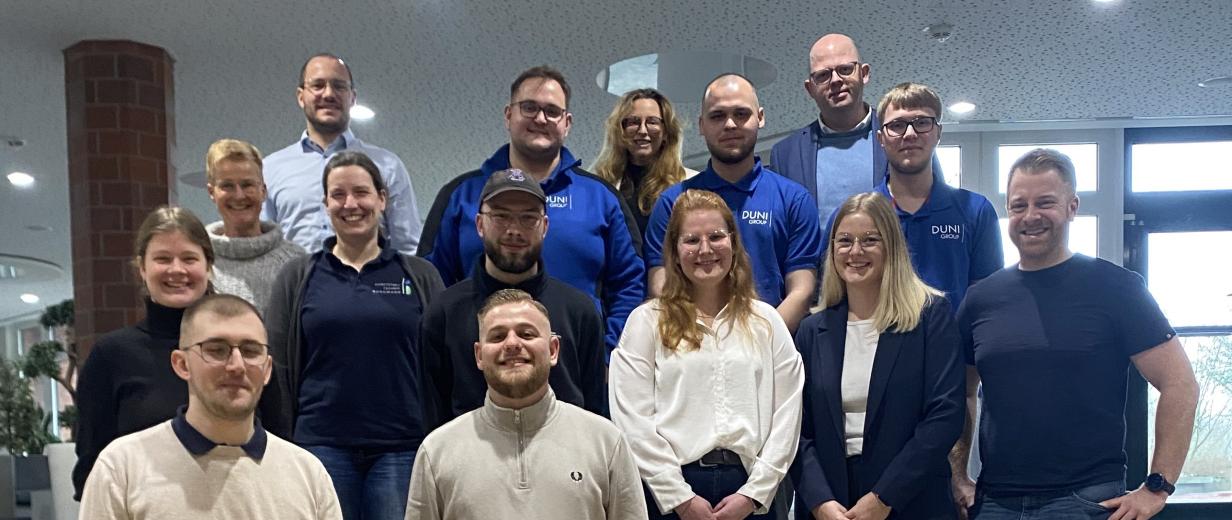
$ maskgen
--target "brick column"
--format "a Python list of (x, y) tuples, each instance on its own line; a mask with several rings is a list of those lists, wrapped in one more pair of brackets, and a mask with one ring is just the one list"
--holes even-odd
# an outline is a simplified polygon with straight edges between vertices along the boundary
[(162, 48), (129, 41), (81, 41), (64, 50), (72, 248), (76, 333), (83, 362), (98, 334), (136, 323), (145, 314), (139, 291), (141, 283), (131, 265), (135, 232), (150, 209), (175, 201), (175, 171), (169, 161), (174, 145), (173, 58)]

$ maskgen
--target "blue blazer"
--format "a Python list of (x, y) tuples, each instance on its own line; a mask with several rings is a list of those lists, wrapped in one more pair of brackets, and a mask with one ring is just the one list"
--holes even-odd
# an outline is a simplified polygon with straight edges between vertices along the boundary
[[(958, 332), (947, 300), (936, 296), (925, 306), (919, 326), (906, 333), (883, 332), (879, 337), (871, 373), (861, 463), (872, 488), (855, 490), (862, 496), (872, 490), (892, 509), (891, 519), (956, 519), (950, 485), (950, 470), (947, 456), (962, 431), (965, 413), (963, 359)], [(844, 419), (840, 391), (847, 325), (848, 305), (846, 300), (802, 321), (796, 336), (806, 375), (800, 448), (790, 471), (801, 504), (796, 505), (797, 519), (809, 519), (811, 509), (831, 499), (851, 508), (844, 438)]]
[[(819, 137), (821, 133), (820, 122), (815, 119), (811, 124), (788, 135), (774, 145), (770, 155), (770, 169), (806, 187), (808, 192), (817, 198), (819, 191), (817, 183), (817, 157)], [(872, 187), (881, 182), (887, 170), (888, 163), (883, 149), (873, 136), (873, 170), (869, 172)], [(870, 131), (874, 132), (881, 126), (874, 108), (869, 108), (873, 111), (870, 124)], [(820, 215), (824, 220), (828, 215)]]

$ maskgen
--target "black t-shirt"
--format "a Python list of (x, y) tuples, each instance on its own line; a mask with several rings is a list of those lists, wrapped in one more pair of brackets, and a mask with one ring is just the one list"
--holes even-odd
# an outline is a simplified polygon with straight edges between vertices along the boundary
[(983, 405), (980, 425), (981, 487), (993, 494), (1023, 494), (1076, 488), (1125, 478), (1126, 455), (1124, 451), (1127, 374), (1131, 356), (1170, 340), (1175, 334), (1139, 275), (1105, 261), (1075, 254), (1070, 260), (1040, 271), (1021, 271), (1015, 267), (1005, 268), (973, 286), (959, 309), (959, 322), (967, 363), (975, 365), (983, 383)]

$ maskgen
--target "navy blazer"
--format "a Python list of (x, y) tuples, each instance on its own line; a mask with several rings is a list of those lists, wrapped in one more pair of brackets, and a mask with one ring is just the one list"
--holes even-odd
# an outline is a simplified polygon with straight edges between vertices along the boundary
[[(821, 129), (819, 120), (814, 120), (811, 124), (788, 135), (774, 145), (770, 155), (770, 169), (805, 186), (810, 194), (818, 199), (817, 170), (817, 160), (818, 144)], [(888, 163), (882, 147), (873, 135), (873, 170), (869, 172), (872, 186), (879, 185), (887, 171)], [(875, 109), (872, 111), (870, 125), (874, 133), (880, 125)], [(823, 220), (827, 219), (828, 215), (820, 215)]]
[[(965, 411), (963, 357), (958, 333), (949, 303), (942, 297), (935, 297), (925, 306), (920, 323), (909, 333), (884, 332), (879, 336), (871, 374), (861, 460), (863, 471), (876, 478), (871, 488), (893, 511), (890, 518), (909, 519), (957, 518), (952, 499), (948, 455), (963, 429)], [(802, 507), (797, 506), (797, 519), (810, 519), (810, 510), (827, 501), (836, 500), (848, 508), (849, 486), (847, 474), (843, 415), (840, 390), (847, 327), (848, 303), (844, 301), (802, 321), (795, 340), (802, 356), (806, 377), (803, 408), (803, 421), (798, 454), (790, 470)]]

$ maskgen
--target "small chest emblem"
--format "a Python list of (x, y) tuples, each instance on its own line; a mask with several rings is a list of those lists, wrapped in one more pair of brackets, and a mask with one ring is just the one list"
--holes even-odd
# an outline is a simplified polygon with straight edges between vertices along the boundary
[(960, 240), (962, 235), (962, 225), (956, 224), (947, 224), (945, 225), (931, 225), (931, 231), (933, 236), (944, 240)]
[(581, 482), (583, 478), (583, 476), (581, 472), (574, 471), (570, 473), (570, 477), (573, 481), (577, 482)]

